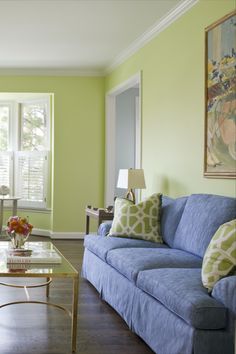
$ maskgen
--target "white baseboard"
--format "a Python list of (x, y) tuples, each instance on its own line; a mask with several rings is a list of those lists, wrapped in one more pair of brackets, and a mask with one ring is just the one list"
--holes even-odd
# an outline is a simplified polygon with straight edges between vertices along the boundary
[(50, 230), (40, 229), (34, 228), (32, 234), (34, 235), (46, 237), (50, 237), (52, 239), (84, 239), (84, 236), (85, 234), (81, 232), (54, 232)]
[(52, 233), (51, 230), (47, 230), (43, 229), (33, 228), (32, 235), (41, 236), (47, 237), (51, 237)]
[(51, 238), (54, 239), (84, 239), (85, 234), (81, 232), (52, 232)]

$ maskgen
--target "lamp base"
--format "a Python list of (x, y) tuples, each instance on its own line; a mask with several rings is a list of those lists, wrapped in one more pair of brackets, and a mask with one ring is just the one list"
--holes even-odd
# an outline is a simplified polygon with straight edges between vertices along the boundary
[(134, 205), (135, 203), (135, 195), (132, 189), (129, 189), (126, 195), (126, 198), (132, 201), (133, 201)]

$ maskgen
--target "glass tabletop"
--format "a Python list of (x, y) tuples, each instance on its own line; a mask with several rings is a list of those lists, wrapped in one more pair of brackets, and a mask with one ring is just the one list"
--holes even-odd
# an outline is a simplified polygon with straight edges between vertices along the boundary
[(6, 256), (7, 258), (7, 252), (12, 247), (10, 242), (1, 241), (0, 244), (0, 277), (77, 277), (78, 275), (77, 271), (71, 264), (51, 242), (26, 242), (25, 249), (33, 250), (38, 251), (55, 251), (61, 258), (61, 263), (57, 264), (43, 263), (38, 264), (30, 263), (7, 263)]

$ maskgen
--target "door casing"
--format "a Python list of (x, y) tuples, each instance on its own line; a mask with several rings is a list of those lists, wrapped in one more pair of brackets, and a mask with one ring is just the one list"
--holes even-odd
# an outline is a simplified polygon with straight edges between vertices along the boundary
[(135, 141), (135, 149), (136, 153), (135, 158), (135, 168), (141, 168), (141, 147), (142, 135), (141, 131), (142, 125), (141, 113), (142, 109), (141, 105), (142, 99), (141, 95), (142, 93), (142, 87), (141, 72), (139, 72), (127, 80), (114, 88), (106, 94), (106, 123), (105, 146), (105, 194), (104, 198), (106, 206), (113, 205), (114, 201), (115, 179), (115, 159), (116, 153), (115, 149), (116, 143), (115, 138), (116, 134), (116, 96), (133, 87), (139, 87), (139, 98), (136, 104), (138, 114), (136, 114)]

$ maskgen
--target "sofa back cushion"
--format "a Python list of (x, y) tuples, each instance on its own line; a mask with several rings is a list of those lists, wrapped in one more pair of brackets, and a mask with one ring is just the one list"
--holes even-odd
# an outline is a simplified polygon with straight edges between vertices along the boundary
[(174, 236), (184, 210), (187, 200), (188, 197), (182, 197), (175, 199), (170, 198), (166, 196), (163, 196), (162, 199), (161, 221), (161, 234), (164, 242), (170, 246), (171, 247), (173, 247), (174, 241)]
[(199, 256), (203, 257), (211, 239), (221, 224), (236, 218), (236, 199), (233, 198), (215, 195), (201, 194), (192, 194), (187, 200), (184, 211), (175, 234), (174, 243), (174, 247), (180, 249), (188, 251)]

